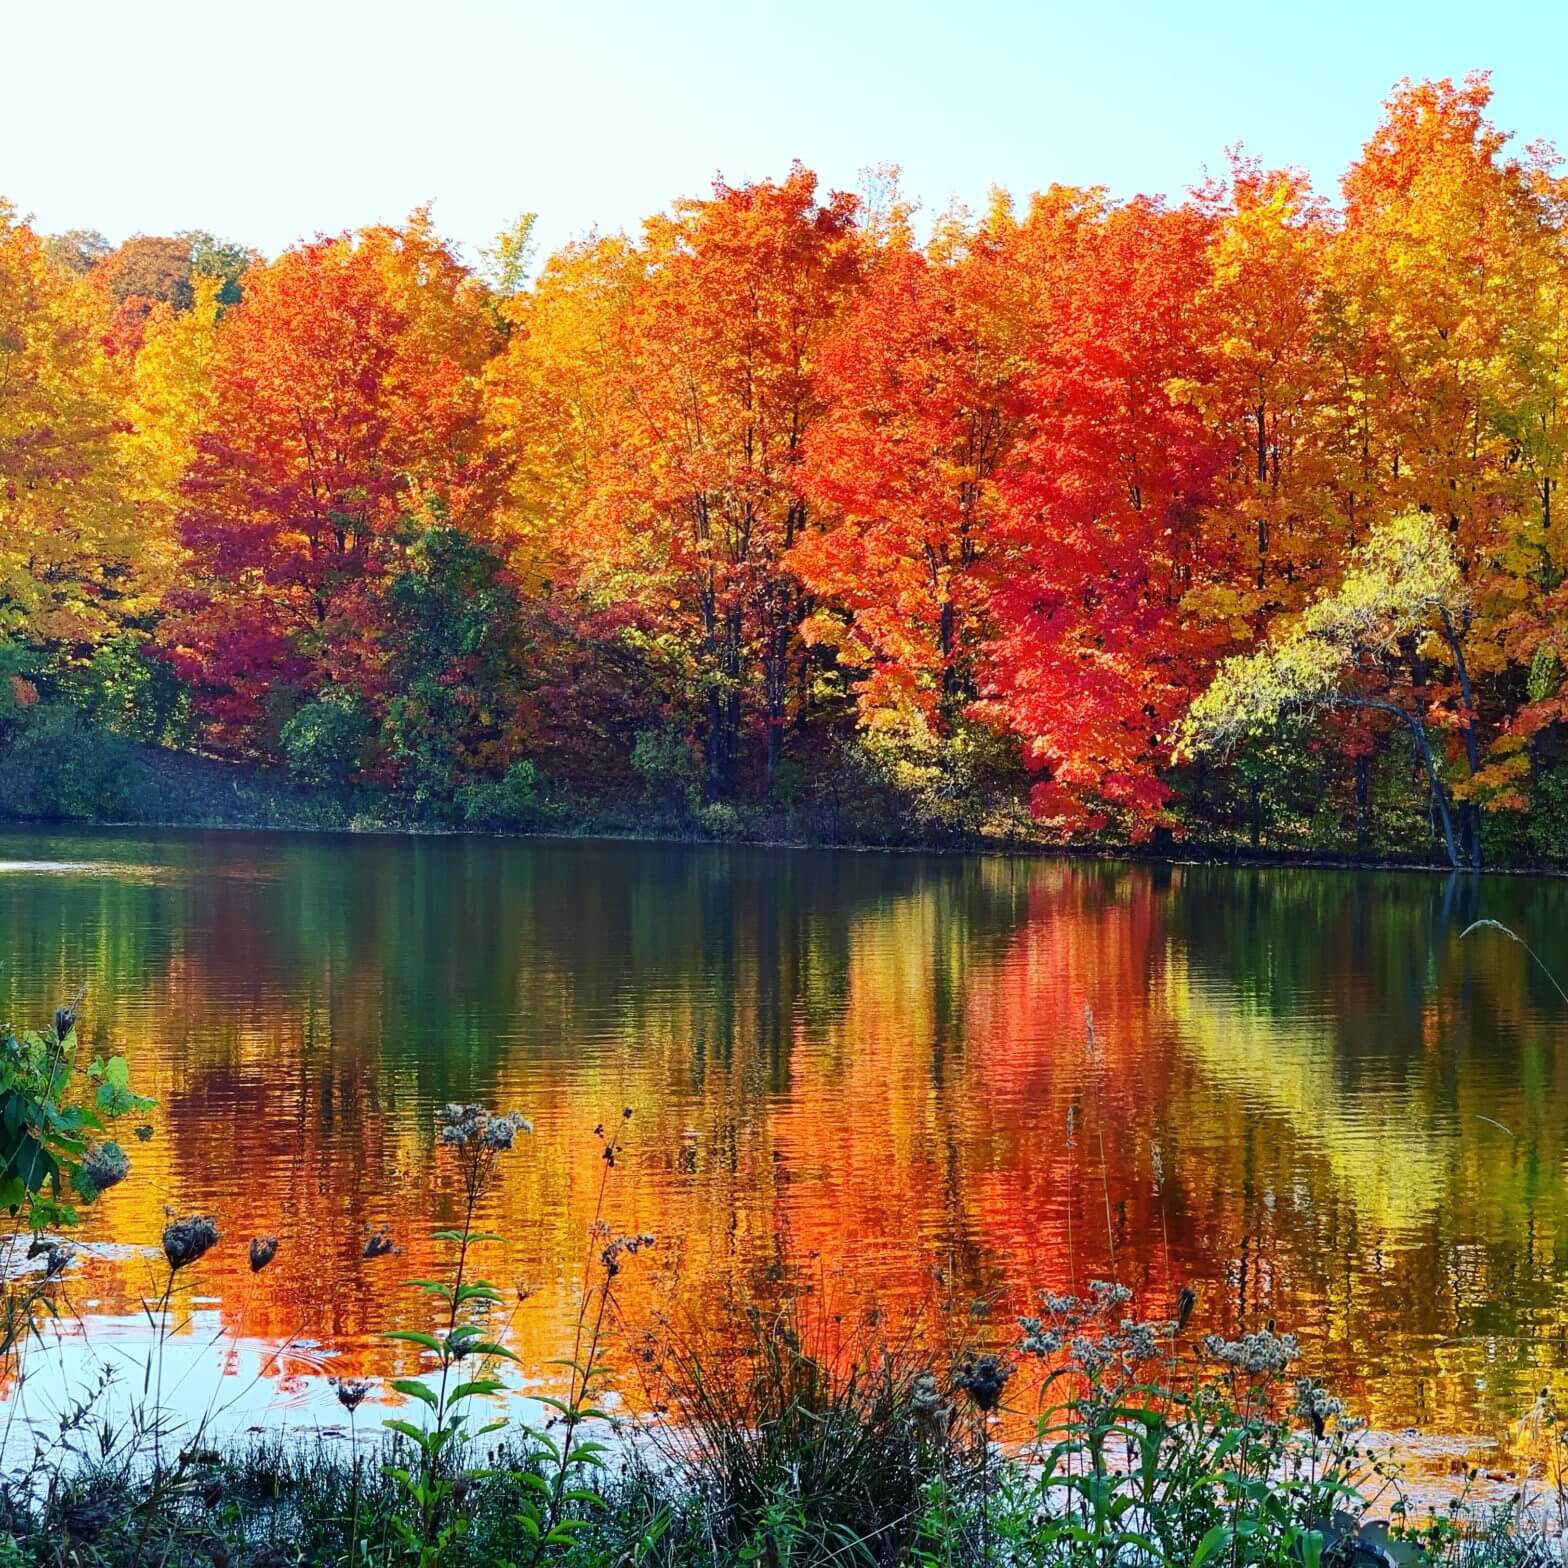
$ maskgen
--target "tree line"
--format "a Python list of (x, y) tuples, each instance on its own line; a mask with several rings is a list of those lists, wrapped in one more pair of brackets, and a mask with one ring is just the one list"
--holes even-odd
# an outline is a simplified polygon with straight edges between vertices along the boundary
[(874, 777), (884, 809), (933, 830), (1019, 823), (1052, 837), (1139, 840), (1158, 834), (1341, 848), (1388, 838), (1462, 862), (1568, 856), (1563, 703), (1565, 526), (1558, 494), (1568, 442), (1568, 182), (1549, 146), (1517, 150), (1487, 119), (1490, 87), (1480, 77), (1399, 85), (1335, 200), (1242, 154), (1176, 202), (1062, 186), (921, 222), (885, 170), (856, 195), (823, 191), (807, 169), (677, 202), (634, 235), (588, 235), (532, 268), (527, 217), (471, 265), (421, 211), (405, 222), (304, 242), (270, 259), (199, 232), (109, 244), (90, 232), (50, 236), (0, 207), (0, 673), (0, 725), (20, 734), (32, 709), (62, 701), (135, 738), (281, 764), (319, 787), (378, 786), (432, 814), (514, 815), (544, 792), (639, 791), (680, 801), (711, 824)]

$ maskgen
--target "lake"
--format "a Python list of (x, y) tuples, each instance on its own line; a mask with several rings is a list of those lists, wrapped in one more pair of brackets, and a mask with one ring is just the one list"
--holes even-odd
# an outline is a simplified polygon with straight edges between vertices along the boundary
[[(485, 1219), (505, 1238), (485, 1248), (484, 1271), (506, 1294), (505, 1333), (532, 1378), (567, 1350), (603, 1163), (594, 1129), (634, 1112), (605, 1200), (612, 1228), (659, 1236), (623, 1273), (628, 1330), (664, 1310), (719, 1324), (722, 1304), (794, 1279), (831, 1315), (954, 1316), (1004, 1344), (1038, 1292), (1116, 1275), (1152, 1316), (1191, 1282), (1204, 1330), (1277, 1323), (1301, 1335), (1306, 1369), (1338, 1385), (1376, 1426), (1462, 1433), (1499, 1431), (1549, 1382), (1568, 1395), (1568, 1008), (1525, 950), (1494, 930), (1460, 934), (1482, 916), (1507, 923), (1568, 984), (1568, 882), (1548, 879), (473, 838), (14, 831), (0, 833), (0, 1020), (36, 1024), (81, 986), (86, 1041), (129, 1056), (137, 1088), (159, 1100), (145, 1144), (121, 1133), (134, 1173), (90, 1212), (57, 1332), (76, 1367), (114, 1357), (138, 1379), (148, 1336), (140, 1302), (159, 1292), (165, 1211), (214, 1214), (225, 1239), (191, 1274), (179, 1351), (195, 1404), (242, 1384), (258, 1421), (320, 1405), (322, 1374), (406, 1369), (409, 1351), (378, 1337), (429, 1312), (405, 1281), (440, 1268), (431, 1230), (457, 1213), (457, 1179), (433, 1138), (436, 1107), (470, 1099), (530, 1116), (536, 1131), (507, 1156)], [(258, 1232), (282, 1238), (276, 1263), (253, 1277), (245, 1245)], [(364, 1259), (366, 1234), (385, 1224), (400, 1252)]]

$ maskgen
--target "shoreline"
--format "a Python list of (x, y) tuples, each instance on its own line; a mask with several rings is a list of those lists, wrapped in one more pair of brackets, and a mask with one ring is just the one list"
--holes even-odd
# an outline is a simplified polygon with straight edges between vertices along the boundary
[(72, 833), (81, 831), (287, 834), (352, 838), (477, 839), (642, 845), (699, 849), (756, 849), (956, 858), (970, 857), (1121, 862), (1170, 867), (1404, 873), (1470, 879), (1490, 876), (1568, 878), (1568, 866), (1548, 864), (1450, 867), (1439, 862), (1380, 857), (1331, 856), (1310, 851), (1272, 850), (1240, 851), (1221, 846), (1192, 845), (1186, 850), (1154, 850), (1138, 845), (1055, 844), (1003, 839), (895, 842), (837, 841), (779, 834), (718, 836), (697, 832), (619, 829), (599, 824), (528, 829), (458, 827), (406, 822), (332, 823), (244, 818), (159, 818), (47, 819), (0, 814), (0, 832)]

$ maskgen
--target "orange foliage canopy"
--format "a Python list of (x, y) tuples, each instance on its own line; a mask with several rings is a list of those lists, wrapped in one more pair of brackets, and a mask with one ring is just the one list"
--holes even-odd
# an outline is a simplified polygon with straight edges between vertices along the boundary
[[(407, 626), (446, 624), (432, 605), (482, 605), (488, 622), (451, 628), (416, 704), (426, 738), (441, 730), (443, 693), (489, 672), (463, 699), (489, 760), (538, 744), (574, 753), (561, 778), (624, 777), (637, 750), (679, 797), (699, 805), (794, 789), (791, 755), (824, 776), (858, 724), (881, 777), (951, 780), (979, 754), (1027, 774), (1036, 816), (1062, 833), (1179, 828), (1171, 737), (1215, 668), (1338, 587), (1355, 549), (1391, 518), (1422, 510), (1444, 523), (1466, 583), (1462, 601), (1357, 670), (1358, 690), (1395, 698), (1435, 733), (1472, 851), (1483, 808), (1522, 807), (1562, 737), (1568, 528), (1558, 494), (1568, 456), (1568, 186), (1543, 148), (1516, 157), (1487, 117), (1488, 83), (1401, 83), (1334, 206), (1299, 174), (1246, 160), (1176, 203), (1052, 186), (1025, 205), (943, 217), (923, 243), (891, 186), (866, 206), (803, 170), (678, 202), (635, 236), (589, 237), (549, 260), (534, 283), (482, 281), (417, 213), (406, 225), (313, 241), (266, 264), (201, 236), (43, 239), (0, 209), (0, 573), (15, 607), (5, 629), (75, 650), (126, 630), (155, 642), (196, 695), (210, 744), (272, 755), (288, 713), (335, 692), (378, 725), (368, 752), (409, 746)], [(1372, 707), (1318, 735), (1365, 776), (1389, 728)], [(407, 572), (447, 577), (395, 612), (391, 586)], [(435, 527), (462, 537), (421, 552), (413, 541)]]
[(181, 534), (200, 572), (200, 587), (175, 595), (166, 634), (176, 669), (202, 693), (217, 735), (236, 744), (252, 740), (265, 718), (268, 693), (284, 683), (313, 690), (329, 682), (369, 697), (379, 692), (389, 651), (382, 596), (414, 522), (436, 516), (482, 533), (494, 511), (502, 475), (482, 430), (481, 377), (499, 337), (483, 296), (422, 214), (405, 227), (317, 241), (248, 274), (244, 300), (225, 319), (212, 372), (212, 412), (186, 479)]

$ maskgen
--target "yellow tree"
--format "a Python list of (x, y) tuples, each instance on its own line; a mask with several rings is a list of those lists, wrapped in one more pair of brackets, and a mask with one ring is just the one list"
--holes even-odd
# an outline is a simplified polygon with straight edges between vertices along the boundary
[(1467, 847), (1478, 857), (1481, 822), (1473, 784), (1481, 771), (1485, 727), (1499, 716), (1481, 712), (1488, 682), (1494, 686), (1508, 664), (1507, 633), (1539, 557), (1519, 548), (1529, 513), (1519, 447), (1498, 404), (1499, 370), (1510, 361), (1510, 324), (1535, 313), (1541, 258), (1558, 240), (1530, 166), (1505, 154), (1506, 138), (1485, 118), (1491, 89), (1479, 74), (1456, 87), (1451, 81), (1402, 85), (1387, 103), (1384, 121), (1344, 180), (1345, 222), (1330, 255), (1331, 338), (1345, 367), (1340, 396), (1344, 487), (1373, 518), (1416, 507), (1445, 522), (1470, 589), (1464, 612), (1440, 617), (1441, 638), (1429, 657), (1408, 649), (1417, 685), (1425, 674), (1463, 744), (1469, 779), (1460, 785)]
[(1196, 305), (1209, 325), (1205, 375), (1179, 386), (1223, 435), (1230, 458), (1209, 507), (1211, 579), (1188, 594), (1188, 607), (1229, 623), (1233, 637), (1249, 641), (1268, 614), (1295, 606), (1339, 555), (1340, 531), (1334, 527), (1331, 475), (1319, 423), (1330, 385), (1318, 340), (1325, 259), (1333, 228), (1330, 211), (1297, 170), (1268, 171), (1236, 154), (1228, 187), (1201, 193), (1216, 219), (1208, 252), (1211, 280)]
[(213, 375), (222, 278), (197, 274), (192, 280), (192, 308), (179, 312), (166, 302), (156, 306), (146, 320), (142, 345), (135, 358), (119, 448), (129, 491), (137, 506), (150, 587), (167, 588), (181, 555), (175, 523), (183, 501), (182, 483), (196, 453), (196, 435), (208, 422), (214, 403)]
[(498, 543), (520, 580), (537, 591), (574, 581), (580, 538), (578, 530), (591, 473), (602, 449), (618, 332), (638, 264), (632, 245), (622, 236), (576, 242), (550, 258), (534, 289), (503, 298), (500, 308), (508, 327), (507, 344), (485, 370), (485, 411), (489, 439), (510, 477), (498, 519)]
[(155, 590), (134, 508), (126, 503), (117, 446), (122, 386), (101, 342), (106, 323), (101, 294), (49, 255), (46, 242), (5, 203), (0, 202), (0, 635), (16, 636), (69, 655), (81, 653), (126, 619), (146, 609)]

